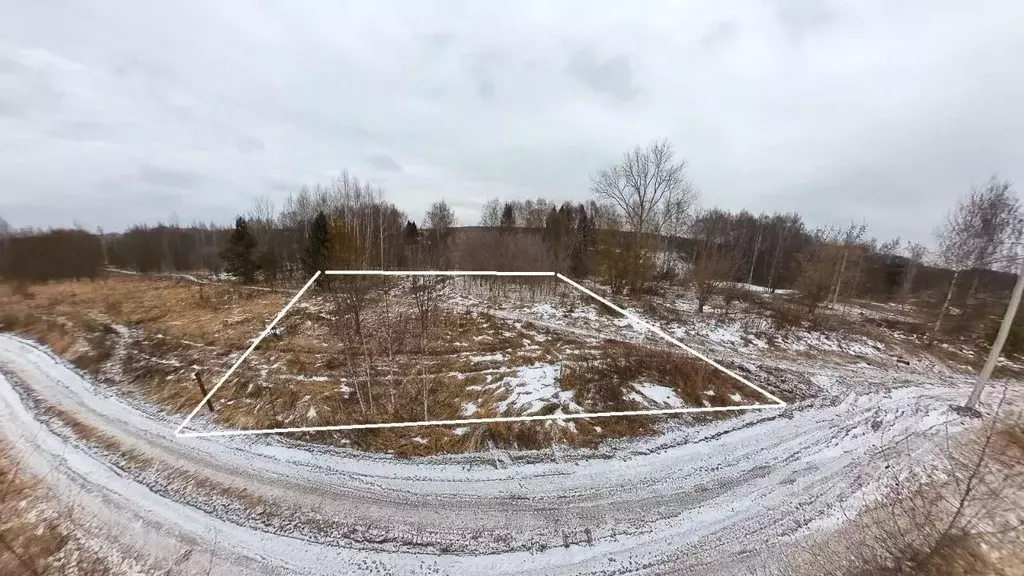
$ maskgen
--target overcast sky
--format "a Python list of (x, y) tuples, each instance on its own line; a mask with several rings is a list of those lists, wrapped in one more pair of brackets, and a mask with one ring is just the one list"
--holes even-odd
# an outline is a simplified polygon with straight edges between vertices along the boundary
[(866, 219), (872, 235), (926, 240), (957, 196), (993, 174), (1024, 184), (1024, 2), (1005, 1), (633, 1), (278, 1), (0, 0), (0, 215), (16, 227), (80, 225), (114, 230), (141, 221), (227, 221), (265, 193), (278, 203), (302, 185), (328, 181), (343, 169), (383, 186), (387, 196), (417, 220), (432, 201), (444, 196), (464, 224), (476, 224), (480, 205), (489, 197), (588, 200), (590, 172), (614, 162), (627, 147), (667, 137), (686, 160), (705, 207), (802, 212), (810, 224)]

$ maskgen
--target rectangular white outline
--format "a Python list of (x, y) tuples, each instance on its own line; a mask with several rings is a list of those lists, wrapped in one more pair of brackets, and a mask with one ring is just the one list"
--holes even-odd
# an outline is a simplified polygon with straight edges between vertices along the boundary
[(785, 407), (785, 402), (699, 352), (673, 338), (656, 326), (623, 309), (563, 275), (555, 272), (449, 271), (395, 271), (373, 270), (324, 270), (323, 275), (431, 276), (506, 276), (555, 277), (606, 305), (641, 327), (650, 330), (665, 340), (677, 346), (765, 396), (773, 400), (775, 404), (761, 404), (736, 406), (663, 409), (634, 411), (480, 418), (474, 419), (442, 420), (281, 428), (250, 430), (220, 430), (205, 432), (181, 432), (185, 427), (248, 356), (322, 274), (318, 270), (275, 317), (249, 347), (232, 365), (217, 383), (196, 406), (174, 432), (176, 437), (234, 436), (264, 434), (428, 426), (444, 426), (504, 422), (513, 422), (630, 416), (737, 411)]

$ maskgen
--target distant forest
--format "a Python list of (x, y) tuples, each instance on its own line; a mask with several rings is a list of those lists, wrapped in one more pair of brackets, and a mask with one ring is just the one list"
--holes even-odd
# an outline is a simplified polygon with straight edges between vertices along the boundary
[(794, 290), (810, 315), (821, 306), (847, 299), (893, 300), (928, 296), (940, 310), (939, 318), (951, 305), (979, 299), (1004, 299), (1014, 283), (1013, 260), (1023, 229), (1020, 204), (1009, 183), (993, 179), (968, 192), (937, 227), (935, 251), (894, 239), (879, 243), (862, 223), (809, 228), (798, 213), (757, 214), (699, 208), (699, 199), (671, 145), (661, 140), (625, 153), (620, 163), (592, 175), (592, 200), (582, 203), (529, 200), (488, 200), (478, 223), (460, 226), (444, 199), (434, 203), (420, 222), (413, 222), (401, 208), (385, 199), (383, 191), (344, 172), (331, 183), (303, 189), (288, 197), (279, 210), (264, 197), (230, 224), (138, 225), (120, 233), (95, 234), (82, 229), (12, 230), (0, 220), (0, 276), (9, 281), (26, 283), (102, 276), (110, 267), (147, 274), (203, 270), (230, 274), (240, 282), (265, 284), (300, 283), (320, 269), (458, 269), (520, 271), (555, 271), (605, 284), (613, 293), (640, 296), (672, 284), (692, 287), (701, 309), (731, 283), (748, 283), (774, 290)]

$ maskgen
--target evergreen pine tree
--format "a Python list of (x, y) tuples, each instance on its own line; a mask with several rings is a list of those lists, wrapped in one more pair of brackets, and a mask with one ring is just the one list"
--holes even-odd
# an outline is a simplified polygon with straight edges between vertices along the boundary
[(588, 217), (584, 204), (579, 204), (577, 210), (577, 216), (575, 224), (575, 232), (570, 250), (570, 270), (576, 277), (583, 277), (589, 274), (589, 256), (594, 244), (594, 239), (593, 221)]
[(407, 245), (414, 245), (418, 243), (419, 235), (419, 231), (414, 221), (407, 221), (404, 230), (404, 243)]
[(307, 238), (302, 258), (302, 263), (306, 274), (310, 276), (316, 272), (326, 269), (329, 251), (329, 223), (325, 213), (321, 210), (315, 217)]
[(514, 206), (510, 203), (505, 203), (503, 207), (500, 219), (499, 230), (502, 235), (508, 235), (516, 225)]
[(545, 225), (543, 233), (543, 240), (553, 251), (557, 250), (558, 241), (561, 235), (561, 221), (557, 210), (553, 206), (545, 218)]
[(236, 217), (235, 227), (230, 236), (228, 242), (221, 255), (225, 263), (225, 270), (245, 283), (251, 283), (255, 281), (257, 271), (259, 267), (256, 256), (257, 241), (250, 231), (244, 217)]
[(411, 265), (417, 264), (419, 260), (418, 247), (420, 233), (414, 221), (407, 221), (403, 233), (403, 249), (400, 254), (399, 263), (399, 268), (405, 268)]
[(268, 247), (261, 250), (257, 258), (258, 266), (261, 272), (264, 282), (272, 284), (277, 281), (278, 263), (277, 258), (273, 250)]

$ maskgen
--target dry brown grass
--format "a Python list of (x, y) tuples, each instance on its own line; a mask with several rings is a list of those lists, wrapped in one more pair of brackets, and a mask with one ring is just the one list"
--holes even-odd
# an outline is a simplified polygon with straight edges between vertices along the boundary
[(562, 386), (575, 391), (577, 401), (592, 411), (613, 411), (634, 410), (639, 407), (625, 397), (632, 384), (642, 381), (672, 388), (687, 405), (699, 407), (706, 403), (711, 406), (727, 406), (739, 403), (730, 398), (731, 394), (749, 395), (748, 391), (733, 379), (705, 362), (687, 356), (679, 352), (621, 342), (605, 342), (592, 360), (568, 364), (563, 371)]
[(67, 543), (67, 536), (53, 512), (47, 507), (43, 485), (38, 479), (24, 476), (14, 455), (14, 448), (4, 440), (0, 438), (0, 574), (15, 576), (46, 574), (54, 565), (54, 558)]
[(144, 470), (153, 469), (154, 461), (139, 450), (125, 448), (122, 442), (115, 437), (75, 417), (66, 411), (34, 397), (33, 402), (37, 413), (41, 416), (55, 420), (69, 429), (77, 439), (115, 458), (119, 466), (127, 470)]
[[(588, 410), (608, 410), (613, 404), (638, 409), (620, 397), (605, 398), (602, 391), (642, 378), (677, 388), (682, 399), (695, 406), (729, 404), (728, 393), (744, 391), (731, 388), (713, 371), (678, 354), (607, 345), (604, 350), (528, 323), (518, 326), (494, 315), (433, 310), (427, 332), (422, 334), (412, 296), (394, 284), (386, 300), (379, 291), (367, 295), (358, 334), (343, 295), (321, 290), (309, 293), (279, 324), (283, 336), (265, 339), (214, 396), (217, 423), (228, 428), (255, 429), (463, 418), (461, 406), (470, 401), (479, 407), (473, 417), (508, 416), (494, 407), (509, 394), (504, 388), (489, 386), (514, 371), (504, 369), (542, 363), (564, 364), (563, 388), (578, 389), (577, 400)], [(203, 399), (193, 375), (200, 372), (209, 388), (283, 304), (288, 295), (225, 285), (199, 285), (185, 281), (130, 276), (91, 282), (62, 282), (33, 286), (31, 302), (8, 287), (0, 289), (0, 324), (42, 342), (74, 364), (147, 401), (178, 413), (190, 411)], [(655, 429), (650, 418), (631, 418), (620, 421), (475, 425), (460, 435), (449, 429), (411, 428), (308, 434), (301, 439), (325, 443), (347, 443), (362, 449), (406, 455), (485, 450), (491, 447), (541, 448), (554, 443), (593, 446), (603, 438), (648, 433)], [(528, 286), (506, 295), (532, 304), (536, 287)], [(114, 328), (115, 323), (131, 328), (123, 337)], [(545, 415), (559, 408), (553, 403), (538, 412)], [(482, 293), (503, 288), (485, 285)], [(500, 353), (501, 359), (479, 358)], [(199, 417), (210, 417), (204, 406)]]
[(56, 505), (50, 497), (49, 490), (40, 479), (24, 475), (19, 463), (19, 449), (0, 438), (0, 574), (7, 576), (43, 576), (74, 575), (103, 576), (113, 573), (108, 562), (85, 543), (76, 529), (76, 516), (73, 508)]
[(945, 462), (930, 467), (947, 475), (945, 480), (928, 480), (923, 483), (897, 482), (893, 491), (887, 498), (860, 512), (835, 534), (826, 535), (811, 543), (792, 550), (782, 568), (761, 572), (789, 576), (811, 576), (826, 573), (841, 576), (1014, 576), (1024, 573), (1024, 451), (1024, 429), (1019, 414), (1004, 414), (995, 421), (965, 436), (947, 437), (942, 450)]
[[(104, 280), (59, 282), (33, 285), (30, 291), (36, 296), (30, 300), (20, 296), (10, 287), (0, 292), (0, 307), (7, 309), (21, 309), (60, 316), (73, 315), (75, 311), (87, 311), (104, 314), (117, 323), (141, 327), (176, 338), (214, 345), (234, 345), (263, 329), (266, 320), (282, 308), (289, 297), (277, 292), (247, 290), (228, 285), (202, 285), (179, 280), (167, 280), (133, 277), (112, 277)], [(238, 312), (244, 305), (244, 315)]]

